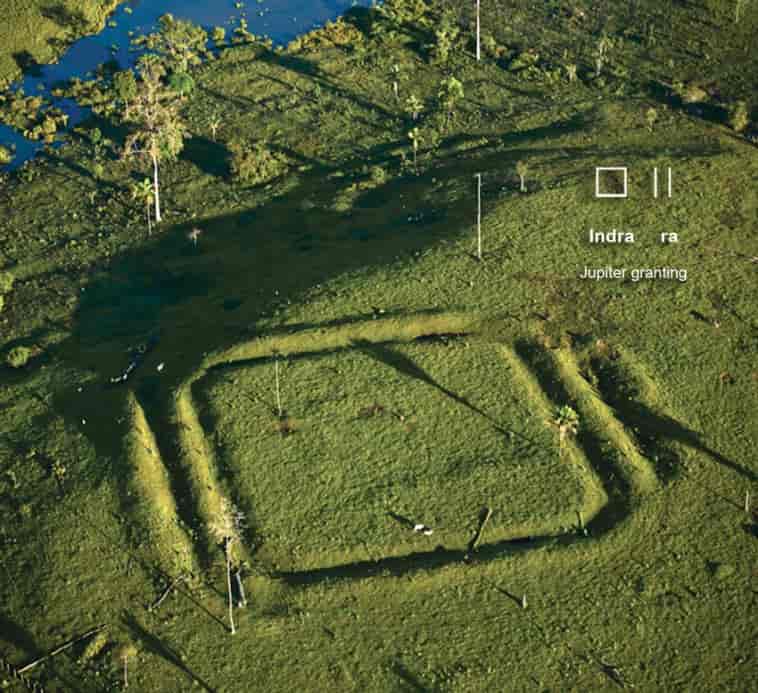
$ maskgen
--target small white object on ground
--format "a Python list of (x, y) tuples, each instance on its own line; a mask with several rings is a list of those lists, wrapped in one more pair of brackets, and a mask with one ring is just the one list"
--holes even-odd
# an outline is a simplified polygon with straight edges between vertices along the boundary
[(162, 363), (158, 364), (157, 369), (158, 372), (162, 372), (165, 366), (165, 364), (164, 362), (160, 362)]
[(431, 536), (434, 530), (430, 528), (423, 524), (418, 523), (414, 525), (413, 531), (418, 533), (422, 533), (426, 536)]

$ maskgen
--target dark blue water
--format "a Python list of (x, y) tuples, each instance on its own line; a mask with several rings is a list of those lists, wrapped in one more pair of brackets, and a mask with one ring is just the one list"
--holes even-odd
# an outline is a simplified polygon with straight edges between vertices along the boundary
[[(160, 16), (168, 12), (179, 18), (188, 19), (207, 28), (222, 26), (227, 30), (227, 42), (242, 16), (248, 21), (248, 30), (255, 35), (269, 37), (277, 44), (284, 44), (296, 36), (337, 17), (354, 5), (370, 6), (371, 0), (249, 0), (237, 9), (235, 0), (128, 0), (113, 13), (107, 26), (99, 34), (82, 38), (70, 46), (58, 63), (41, 66), (12, 85), (12, 89), (22, 88), (27, 95), (41, 95), (52, 101), (55, 106), (69, 115), (68, 127), (72, 127), (88, 116), (88, 109), (81, 108), (72, 100), (51, 98), (50, 90), (55, 84), (76, 77), (87, 79), (100, 64), (116, 59), (122, 68), (133, 65), (137, 55), (130, 47), (131, 39), (154, 30)], [(15, 158), (9, 168), (16, 168), (31, 158), (45, 145), (41, 142), (29, 141), (11, 127), (0, 124), (0, 144), (15, 150)]]

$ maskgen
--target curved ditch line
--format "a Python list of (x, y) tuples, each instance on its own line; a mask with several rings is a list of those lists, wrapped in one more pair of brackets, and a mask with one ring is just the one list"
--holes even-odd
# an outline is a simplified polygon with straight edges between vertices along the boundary
[(210, 528), (220, 515), (223, 509), (224, 497), (217, 477), (214, 453), (209, 446), (195, 409), (192, 397), (192, 379), (181, 385), (175, 393), (171, 405), (171, 412), (177, 426), (177, 453), (186, 474), (194, 502), (195, 511), (200, 525), (196, 534), (196, 541), (200, 542), (201, 554), (206, 560), (210, 557), (217, 542), (211, 537)]
[(173, 575), (192, 570), (194, 566), (192, 543), (181, 525), (169, 476), (161, 457), (156, 438), (147, 421), (144, 410), (133, 391), (127, 393), (127, 415), (131, 425), (126, 436), (124, 448), (129, 465), (129, 477), (126, 482), (127, 502), (140, 527), (147, 533), (151, 550), (155, 553), (161, 567), (166, 574)]
[(425, 313), (354, 323), (349, 323), (328, 329), (318, 328), (304, 330), (288, 335), (259, 338), (243, 342), (233, 347), (206, 355), (201, 366), (190, 379), (193, 383), (203, 377), (208, 370), (223, 365), (269, 358), (276, 354), (287, 355), (298, 355), (321, 352), (354, 346), (356, 343), (409, 342), (420, 338), (443, 334), (464, 333), (478, 333), (484, 324), (481, 318), (463, 313), (445, 313), (431, 314)]
[[(578, 475), (582, 478), (584, 488), (587, 497), (582, 508), (576, 509), (582, 512), (584, 522), (591, 524), (595, 519), (609, 503), (609, 498), (601, 478), (586, 454), (584, 448), (570, 439), (564, 442), (567, 452), (564, 456), (568, 461), (576, 466)], [(528, 396), (530, 403), (536, 410), (537, 415), (544, 421), (546, 426), (553, 420), (555, 407), (540, 384), (535, 376), (513, 349), (502, 346), (500, 352), (510, 368), (514, 378), (521, 386)], [(572, 522), (579, 518), (573, 517), (568, 523), (564, 522), (570, 526)]]
[(570, 396), (583, 416), (595, 431), (602, 432), (602, 436), (623, 456), (621, 462), (615, 465), (616, 471), (626, 483), (628, 502), (632, 505), (645, 495), (658, 488), (658, 480), (652, 464), (640, 452), (636, 442), (627, 431), (622, 422), (617, 419), (612, 409), (583, 377), (573, 352), (567, 349), (560, 349), (550, 352), (557, 371), (564, 383)]

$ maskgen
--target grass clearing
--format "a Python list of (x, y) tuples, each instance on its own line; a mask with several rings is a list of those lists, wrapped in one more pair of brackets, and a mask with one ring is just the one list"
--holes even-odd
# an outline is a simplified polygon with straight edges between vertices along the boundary
[[(229, 482), (254, 513), (258, 558), (280, 570), (301, 570), (429, 550), (441, 543), (449, 549), (464, 549), (474, 536), (481, 507), (494, 508), (486, 539), (487, 543), (525, 536), (557, 533), (573, 526), (577, 509), (586, 509), (586, 491), (570, 454), (559, 460), (556, 441), (543, 418), (531, 411), (531, 403), (504, 370), (497, 346), (472, 337), (407, 344), (378, 343), (284, 360), (281, 379), (286, 416), (294, 430), (289, 436), (280, 433), (273, 398), (273, 362), (269, 359), (243, 369), (232, 366), (210, 376), (203, 386), (211, 429), (207, 431), (221, 451)], [(434, 536), (414, 535), (412, 528), (418, 522), (434, 529)], [(489, 383), (488, 394), (478, 395), (485, 380)]]

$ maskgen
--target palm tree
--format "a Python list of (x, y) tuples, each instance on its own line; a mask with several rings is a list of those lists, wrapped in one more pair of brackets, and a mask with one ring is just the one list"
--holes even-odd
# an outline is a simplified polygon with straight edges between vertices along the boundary
[(412, 121), (417, 121), (424, 108), (423, 102), (414, 94), (410, 94), (407, 98), (405, 104), (405, 112), (411, 116)]
[(129, 685), (128, 676), (128, 661), (137, 655), (137, 647), (132, 642), (126, 642), (117, 647), (114, 652), (114, 656), (117, 664), (123, 667), (123, 687), (127, 689)]
[(575, 410), (569, 405), (564, 405), (558, 409), (551, 423), (558, 430), (559, 438), (559, 459), (562, 455), (564, 443), (567, 439), (576, 435), (579, 429), (579, 416)]
[(222, 498), (219, 510), (214, 520), (209, 527), (211, 533), (223, 547), (226, 563), (228, 598), (228, 609), (231, 635), (236, 633), (233, 612), (232, 577), (232, 566), (233, 544), (240, 540), (245, 517), (228, 498)]
[(463, 84), (452, 75), (442, 80), (438, 94), (438, 100), (440, 105), (445, 112), (446, 124), (449, 124), (454, 115), (457, 103), (464, 98), (464, 93)]
[(156, 223), (160, 223), (162, 219), (161, 213), (159, 179), (159, 165), (161, 161), (176, 158), (182, 149), (186, 128), (179, 115), (172, 94), (165, 89), (163, 82), (166, 71), (156, 55), (147, 55), (140, 58), (139, 69), (141, 80), (138, 84), (138, 93), (130, 113), (124, 114), (125, 120), (134, 126), (134, 131), (125, 139), (124, 156), (146, 159), (152, 165), (153, 179), (153, 191)]
[(415, 127), (408, 132), (408, 136), (412, 143), (413, 151), (413, 157), (414, 167), (418, 174), (417, 160), (417, 156), (419, 145), (421, 140), (421, 136), (418, 128)]
[(218, 129), (222, 123), (221, 117), (213, 117), (210, 122), (209, 125), (211, 132), (212, 138), (215, 142), (216, 138)]
[(146, 215), (148, 230), (148, 235), (151, 235), (152, 230), (151, 207), (153, 203), (153, 185), (147, 177), (139, 183), (132, 185), (132, 199), (137, 199), (144, 202), (146, 211)]
[(528, 172), (528, 165), (525, 161), (521, 160), (516, 163), (516, 172), (520, 179), (520, 190), (522, 193), (527, 192), (525, 181), (526, 176)]

